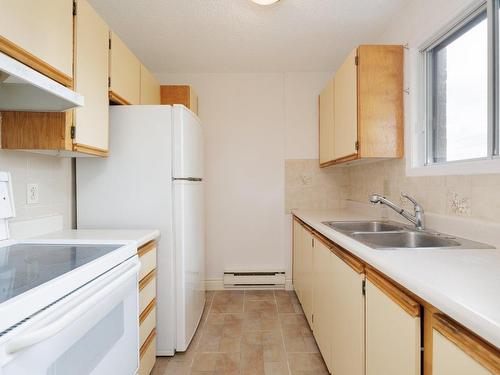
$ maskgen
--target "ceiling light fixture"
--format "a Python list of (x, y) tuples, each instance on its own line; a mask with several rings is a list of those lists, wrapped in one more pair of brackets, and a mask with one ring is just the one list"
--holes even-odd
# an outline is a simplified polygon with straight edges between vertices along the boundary
[(265, 5), (263, 6), (270, 5), (271, 5), (279, 1), (280, 0), (251, 0), (255, 3), (259, 5)]

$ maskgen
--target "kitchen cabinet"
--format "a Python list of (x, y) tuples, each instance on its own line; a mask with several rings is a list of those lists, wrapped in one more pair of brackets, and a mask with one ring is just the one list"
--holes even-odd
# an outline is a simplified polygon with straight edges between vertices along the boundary
[(314, 326), (313, 321), (313, 251), (315, 244), (315, 240), (312, 233), (306, 229), (303, 233), (302, 255), (301, 260), (302, 264), (301, 269), (302, 277), (301, 304), (306, 318), (312, 330)]
[(364, 329), (365, 321), (365, 302), (363, 293), (364, 267), (362, 263), (333, 244), (331, 248), (333, 252), (332, 259), (332, 277), (331, 286), (333, 302), (333, 312), (331, 316), (331, 327), (329, 333), (332, 339), (332, 374), (345, 375), (365, 375), (365, 333)]
[(333, 333), (332, 323), (334, 314), (333, 297), (332, 289), (334, 273), (332, 261), (333, 256), (331, 252), (328, 244), (318, 237), (315, 236), (313, 256), (313, 304), (314, 328), (313, 333), (320, 351), (329, 370), (332, 374), (332, 331)]
[(49, 1), (27, 0), (0, 0), (0, 51), (18, 60), (43, 74), (68, 87), (73, 86), (73, 2), (69, 0), (53, 0)]
[(369, 268), (366, 272), (367, 277), (366, 286), (366, 375), (421, 375), (421, 349), (420, 334), (421, 330), (420, 319), (420, 305), (410, 297), (380, 275)]
[(111, 31), (109, 45), (110, 50), (109, 67), (110, 71), (109, 76), (109, 99), (112, 103), (119, 104), (140, 104), (141, 82), (141, 64), (139, 60), (129, 49), (116, 33)]
[(107, 91), (108, 71), (108, 47), (109, 29), (105, 23), (86, 0), (76, 0), (75, 5), (75, 45), (74, 54), (75, 90), (86, 98), (84, 107), (60, 113), (50, 112), (2, 112), (2, 149), (39, 150), (64, 156), (77, 156), (81, 154), (99, 156), (108, 156), (108, 134), (109, 124)]
[(434, 314), (432, 320), (432, 375), (483, 375), (500, 374), (500, 357), (498, 351), (471, 334), (459, 325), (442, 315)]
[(160, 91), (160, 85), (154, 76), (149, 72), (145, 66), (141, 64), (140, 69), (140, 104), (147, 105), (156, 105), (161, 104)]
[(302, 298), (301, 293), (302, 288), (301, 277), (302, 258), (303, 236), (303, 231), (305, 230), (301, 224), (297, 219), (293, 219), (293, 271), (293, 283), (294, 289), (300, 302)]
[[(399, 45), (361, 45), (350, 54), (334, 76), (333, 107), (329, 115), (321, 109), (322, 100), (328, 103), (326, 95), (332, 95), (327, 91), (320, 94), (320, 166), (324, 167), (345, 162), (398, 158), (403, 157), (403, 47)], [(333, 113), (333, 144), (331, 140), (331, 113)]]
[(156, 274), (156, 257), (157, 245), (156, 241), (151, 241), (138, 248), (138, 254), (141, 265), (139, 273), (139, 335), (140, 359), (139, 374), (149, 374), (154, 366), (156, 357), (156, 282), (155, 278)]
[(321, 92), (319, 98), (319, 158), (320, 164), (324, 164), (334, 159), (334, 99), (335, 81), (333, 76), (328, 82)]
[(198, 97), (196, 93), (192, 87), (187, 85), (161, 85), (161, 104), (171, 105), (176, 104), (180, 104), (184, 105), (194, 113), (198, 115)]

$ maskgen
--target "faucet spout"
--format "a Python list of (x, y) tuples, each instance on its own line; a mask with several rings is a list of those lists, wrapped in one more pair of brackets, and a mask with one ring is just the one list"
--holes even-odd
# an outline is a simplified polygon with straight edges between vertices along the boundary
[(395, 204), (386, 198), (380, 195), (376, 194), (371, 195), (369, 199), (371, 203), (376, 204), (381, 204), (385, 205), (389, 207), (402, 216), (406, 219), (414, 224), (417, 230), (424, 230), (424, 211), (422, 206), (412, 197), (402, 192), (401, 196), (409, 200), (414, 206), (414, 214), (412, 214), (400, 207)]

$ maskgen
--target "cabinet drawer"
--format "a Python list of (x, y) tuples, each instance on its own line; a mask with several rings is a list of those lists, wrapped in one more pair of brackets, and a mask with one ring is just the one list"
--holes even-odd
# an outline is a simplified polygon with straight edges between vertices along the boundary
[(141, 280), (152, 271), (156, 268), (156, 243), (150, 243), (152, 244), (147, 244), (138, 250), (138, 253), (141, 264), (141, 268), (139, 274), (139, 280)]
[(156, 330), (153, 330), (147, 338), (143, 346), (141, 346), (140, 353), (140, 358), (139, 375), (149, 375), (151, 372), (154, 366), (156, 358)]
[(139, 282), (139, 308), (140, 314), (145, 310), (147, 306), (151, 303), (156, 296), (156, 281), (155, 272), (154, 270)]
[(151, 332), (155, 329), (156, 325), (156, 300), (154, 299), (148, 306), (141, 315), (139, 320), (140, 324), (139, 332), (140, 342), (140, 348), (142, 346)]

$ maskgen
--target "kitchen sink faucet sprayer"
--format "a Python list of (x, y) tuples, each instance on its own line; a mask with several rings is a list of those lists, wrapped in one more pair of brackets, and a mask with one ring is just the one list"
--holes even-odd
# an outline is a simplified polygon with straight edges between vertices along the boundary
[(382, 196), (375, 194), (370, 196), (370, 202), (374, 204), (380, 203), (389, 207), (408, 220), (414, 224), (417, 230), (425, 230), (424, 221), (424, 212), (423, 208), (414, 198), (410, 196), (405, 193), (401, 193), (402, 197), (407, 199), (413, 204), (414, 208), (414, 214), (412, 214), (400, 207), (399, 207), (389, 200)]

